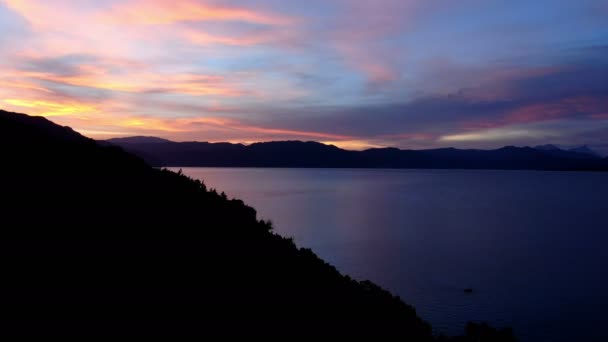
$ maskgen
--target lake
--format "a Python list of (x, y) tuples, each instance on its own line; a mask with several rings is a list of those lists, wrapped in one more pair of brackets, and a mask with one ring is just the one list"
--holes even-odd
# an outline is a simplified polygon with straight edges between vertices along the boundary
[[(416, 308), (420, 316), (430, 322), (437, 331), (448, 334), (460, 334), (467, 320), (486, 321), (496, 326), (511, 326), (522, 341), (608, 341), (608, 173), (512, 171), (325, 169), (199, 168), (183, 168), (184, 173), (245, 202), (257, 209), (259, 217), (273, 220), (277, 233), (294, 238), (298, 246), (310, 248), (341, 271), (361, 280), (368, 279), (391, 291)], [(464, 293), (465, 288), (473, 288), (473, 293)]]

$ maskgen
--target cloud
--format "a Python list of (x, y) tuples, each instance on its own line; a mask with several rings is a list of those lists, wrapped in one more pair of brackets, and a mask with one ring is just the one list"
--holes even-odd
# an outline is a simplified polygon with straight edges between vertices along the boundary
[(531, 146), (548, 143), (558, 145), (571, 146), (589, 144), (603, 150), (604, 143), (608, 129), (608, 120), (593, 121), (578, 119), (565, 119), (567, 120), (537, 122), (526, 124), (516, 124), (500, 127), (446, 135), (440, 137), (439, 142), (454, 146), (488, 148), (508, 145)]
[(4, 51), (12, 50), (22, 42), (22, 37), (28, 36), (30, 34), (28, 24), (27, 22), (18, 16), (0, 1), (0, 33), (0, 48)]
[[(166, 119), (147, 115), (111, 115), (106, 114), (98, 118), (94, 110), (83, 111), (81, 115), (59, 117), (55, 118), (58, 122), (75, 127), (78, 131), (87, 132), (96, 138), (102, 138), (107, 135), (126, 135), (153, 134), (171, 137), (176, 140), (193, 140), (192, 137), (199, 137), (195, 140), (200, 140), (201, 135), (206, 136), (208, 141), (233, 141), (238, 142), (285, 139), (352, 141), (353, 137), (321, 132), (284, 129), (251, 125), (235, 119), (229, 119), (221, 117), (203, 117)], [(48, 116), (60, 115), (63, 113), (47, 112), (49, 109), (54, 111), (60, 109), (67, 111), (60, 104), (46, 103), (30, 103), (23, 101), (11, 102), (11, 104), (23, 107), (42, 109), (41, 115)], [(64, 106), (75, 113), (77, 108)], [(91, 121), (96, 123), (90, 126)], [(82, 130), (78, 127), (87, 127)]]
[[(342, 10), (331, 30), (329, 35), (331, 43), (335, 50), (344, 60), (346, 64), (358, 70), (364, 74), (370, 87), (378, 86), (398, 80), (402, 71), (398, 68), (397, 61), (404, 57), (404, 51), (389, 44), (384, 44), (387, 39), (403, 34), (403, 30), (411, 24), (410, 19), (414, 18), (420, 6), (420, 2), (404, 0), (402, 1), (382, 0), (374, 3), (359, 1), (337, 1)], [(358, 25), (352, 25), (355, 21)]]
[(35, 83), (31, 83), (26, 81), (18, 81), (14, 79), (0, 79), (0, 87), (7, 89), (27, 90), (44, 92), (48, 93), (52, 93), (52, 91), (39, 85)]
[(120, 3), (112, 6), (108, 13), (103, 13), (102, 17), (112, 23), (150, 25), (163, 25), (184, 22), (213, 21), (236, 21), (270, 25), (281, 25), (293, 22), (293, 18), (268, 11), (255, 10), (242, 7), (232, 7), (214, 4), (207, 1), (185, 0), (180, 1), (166, 0), (134, 0)]
[[(574, 63), (560, 67), (538, 69), (526, 67), (519, 70), (493, 71), (494, 76), (481, 75), (483, 82), (478, 87), (463, 89), (447, 94), (428, 95), (408, 101), (350, 107), (329, 107), (301, 108), (286, 115), (275, 114), (271, 118), (276, 125), (317, 130), (329, 127), (338, 134), (348, 135), (369, 141), (382, 142), (387, 145), (408, 146), (440, 146), (450, 142), (468, 142), (472, 144), (483, 142), (487, 145), (501, 141), (515, 142), (534, 135), (541, 138), (558, 138), (565, 142), (573, 133), (563, 122), (577, 122), (577, 128), (589, 131), (606, 119), (608, 111), (608, 85), (605, 81), (608, 77), (608, 65)], [(555, 126), (551, 131), (528, 128), (545, 122)], [(402, 138), (417, 134), (420, 139), (414, 141)]]
[[(608, 30), (599, 19), (588, 20), (605, 6), (573, 3), (568, 6), (545, 6), (544, 1), (511, 5), (470, 0), (456, 2), (409, 0), (310, 0), (303, 3), (272, 0), (184, 1), (152, 0), (4, 0), (0, 7), (0, 104), (8, 108), (48, 116), (92, 134), (126, 134), (143, 132), (175, 139), (248, 141), (286, 139), (313, 139), (358, 148), (378, 146), (431, 147), (455, 144), (476, 146), (529, 141), (533, 135), (564, 141), (580, 141), (586, 136), (599, 145), (605, 131), (593, 129), (604, 124), (608, 111), (608, 68), (605, 37)], [(530, 16), (538, 6), (545, 8), (546, 17)]]
[[(21, 89), (35, 89), (50, 92), (49, 83), (113, 91), (137, 93), (172, 93), (199, 96), (215, 95), (220, 96), (238, 96), (245, 95), (247, 91), (239, 89), (238, 85), (222, 76), (191, 73), (175, 73), (163, 74), (153, 71), (151, 66), (133, 61), (114, 59), (106, 59), (85, 55), (69, 55), (50, 58), (30, 58), (24, 57), (18, 64), (16, 69), (5, 69), (2, 78), (20, 79), (28, 82), (22, 84)], [(4, 83), (8, 83), (8, 81), (0, 79)]]
[(4, 102), (15, 107), (26, 108), (41, 116), (49, 117), (56, 116), (65, 116), (84, 113), (92, 113), (97, 111), (95, 107), (78, 103), (63, 103), (33, 100), (15, 99), (3, 99)]
[(462, 142), (470, 143), (473, 142), (498, 142), (503, 143), (511, 141), (522, 141), (522, 139), (534, 139), (540, 141), (550, 140), (560, 137), (559, 133), (520, 127), (504, 127), (502, 128), (492, 129), (473, 132), (447, 135), (439, 137), (439, 141), (447, 143)]

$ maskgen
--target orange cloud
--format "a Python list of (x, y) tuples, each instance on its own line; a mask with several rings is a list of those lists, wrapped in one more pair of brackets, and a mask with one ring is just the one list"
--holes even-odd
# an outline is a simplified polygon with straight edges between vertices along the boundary
[(386, 146), (380, 145), (370, 141), (366, 140), (342, 140), (334, 141), (328, 140), (324, 140), (320, 142), (329, 145), (333, 145), (344, 149), (351, 150), (362, 150), (374, 148), (381, 148)]
[(40, 100), (18, 99), (4, 99), (3, 102), (14, 107), (25, 108), (31, 113), (34, 114), (47, 117), (56, 116), (67, 116), (88, 113), (93, 113), (98, 110), (93, 106), (76, 102), (53, 102)]
[[(43, 27), (47, 27), (52, 24), (49, 19), (54, 17), (53, 14), (52, 6), (49, 6), (48, 2), (32, 0), (4, 0), (4, 2), (9, 8), (18, 13), (28, 21), (29, 23), (37, 28)], [(60, 17), (61, 12), (57, 13)]]
[(52, 93), (52, 91), (48, 89), (33, 83), (22, 81), (6, 80), (0, 79), (0, 87), (3, 88), (9, 88), (23, 90), (31, 90), (43, 92), (48, 93)]
[(286, 24), (293, 21), (291, 18), (273, 13), (242, 8), (221, 6), (217, 5), (207, 4), (202, 1), (184, 0), (177, 1), (171, 0), (137, 0), (113, 6), (109, 14), (104, 14), (105, 19), (111, 22), (134, 24), (153, 25), (171, 24), (179, 22), (196, 21), (239, 21), (259, 24), (276, 25)]
[(245, 132), (258, 133), (268, 135), (282, 135), (313, 138), (320, 139), (338, 139), (343, 140), (352, 139), (353, 137), (349, 136), (333, 134), (322, 132), (303, 131), (274, 128), (269, 128), (259, 127), (248, 125), (237, 125), (236, 128)]
[[(355, 140), (353, 137), (322, 132), (306, 131), (264, 127), (244, 123), (238, 120), (218, 117), (205, 117), (166, 119), (160, 117), (107, 112), (97, 113), (90, 111), (89, 114), (57, 117), (56, 120), (62, 124), (70, 126), (76, 130), (86, 134), (88, 131), (94, 138), (111, 135), (115, 136), (120, 135), (154, 134), (173, 139), (181, 140), (185, 137), (194, 135), (199, 137), (205, 134), (216, 137), (220, 136), (225, 138), (207, 139), (218, 141), (259, 141), (271, 139), (312, 139), (337, 142), (344, 141), (350, 141), (353, 145)], [(24, 106), (41, 107), (47, 108), (55, 104), (39, 103), (25, 103), (19, 103)]]
[(35, 34), (21, 50), (29, 55), (52, 56), (75, 54), (85, 54), (101, 56), (127, 56), (137, 52), (137, 44), (133, 44), (145, 34), (145, 32), (138, 32), (119, 25), (110, 25), (97, 19), (99, 8), (83, 5), (84, 1), (58, 0), (3, 0), (7, 7), (17, 13), (27, 21)]
[[(265, 43), (293, 41), (293, 26), (288, 30), (276, 28), (279, 26), (292, 25), (298, 22), (296, 18), (258, 9), (249, 9), (242, 7), (231, 7), (192, 0), (169, 1), (165, 0), (124, 1), (112, 6), (87, 6), (78, 1), (60, 0), (5, 0), (8, 6), (28, 21), (36, 32), (36, 37), (24, 49), (29, 55), (52, 56), (72, 54), (84, 54), (100, 56), (138, 56), (143, 50), (147, 53), (166, 54), (166, 42), (181, 41), (199, 46), (216, 45), (249, 46)], [(218, 34), (214, 34), (180, 24), (181, 22), (212, 21), (245, 22), (273, 26), (264, 31)], [(165, 25), (160, 29), (148, 27), (151, 25)]]
[[(268, 135), (269, 136), (284, 136), (303, 137), (321, 139), (331, 139), (344, 140), (353, 139), (353, 137), (344, 135), (340, 135), (322, 132), (306, 131), (264, 127), (246, 124), (234, 119), (215, 117), (206, 117), (202, 118), (182, 118), (170, 120), (162, 120), (165, 130), (173, 132), (182, 132), (195, 131), (203, 127), (207, 128), (211, 127), (218, 130), (231, 131), (239, 132), (244, 136)], [(144, 125), (142, 120), (142, 126), (150, 127), (155, 125)], [(156, 127), (160, 127), (162, 125), (156, 125)]]
[(203, 31), (184, 29), (181, 34), (182, 37), (193, 44), (206, 46), (207, 45), (218, 44), (238, 46), (250, 46), (279, 41), (286, 38), (285, 35), (279, 32), (270, 32), (263, 34), (253, 34), (249, 33), (245, 35), (241, 35), (237, 37), (222, 36), (212, 35)]
[(5, 98), (0, 101), (8, 110), (49, 117), (61, 125), (66, 125), (86, 135), (96, 138), (106, 138), (110, 136), (149, 135), (156, 135), (176, 140), (189, 140), (193, 137), (197, 140), (205, 139), (211, 141), (256, 141), (293, 139), (329, 141), (339, 144), (344, 141), (343, 145), (352, 147), (356, 145), (356, 137), (323, 132), (298, 130), (268, 127), (247, 123), (238, 119), (219, 117), (191, 117), (165, 118), (160, 116), (136, 114), (137, 109), (126, 106), (119, 100), (112, 99), (91, 103), (53, 95), (53, 99), (19, 98)]
[[(222, 96), (240, 96), (249, 93), (241, 89), (235, 84), (228, 82), (224, 77), (216, 75), (188, 74), (173, 74), (165, 75), (139, 70), (133, 70), (119, 74), (111, 74), (110, 69), (115, 66), (110, 64), (106, 67), (95, 65), (78, 65), (73, 67), (77, 70), (74, 75), (62, 75), (49, 72), (10, 70), (5, 71), (3, 77), (15, 79), (46, 81), (67, 85), (124, 92), (135, 93), (146, 93), (150, 92), (183, 94), (197, 96), (213, 95)], [(6, 83), (9, 87), (50, 92), (50, 90), (30, 82), (13, 83), (6, 79), (0, 79), (0, 86)]]
[[(156, 75), (149, 75), (145, 81), (148, 84), (156, 84), (160, 85), (161, 91), (171, 92), (199, 96), (206, 95), (237, 96), (244, 95), (246, 92), (231, 84), (223, 77), (215, 75), (179, 74), (167, 77), (161, 77), (165, 80), (158, 79)], [(165, 82), (167, 86), (161, 86)]]

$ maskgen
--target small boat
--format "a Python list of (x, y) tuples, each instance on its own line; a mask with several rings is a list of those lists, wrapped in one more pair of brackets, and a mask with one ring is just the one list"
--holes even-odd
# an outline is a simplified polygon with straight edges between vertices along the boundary
[(465, 288), (464, 291), (466, 293), (472, 293), (473, 291), (473, 289), (471, 288)]

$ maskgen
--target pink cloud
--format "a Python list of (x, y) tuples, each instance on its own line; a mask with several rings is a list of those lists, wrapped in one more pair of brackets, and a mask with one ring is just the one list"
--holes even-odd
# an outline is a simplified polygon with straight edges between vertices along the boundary
[(400, 76), (400, 72), (389, 63), (390, 58), (384, 58), (383, 54), (378, 51), (370, 51), (362, 46), (367, 44), (360, 42), (358, 43), (339, 43), (335, 44), (335, 48), (342, 56), (345, 60), (347, 64), (363, 73), (367, 78), (371, 84), (377, 85), (396, 81)]
[(381, 136), (382, 139), (391, 140), (391, 141), (396, 140), (402, 140), (411, 141), (420, 140), (422, 141), (427, 140), (431, 140), (436, 138), (435, 134), (421, 132), (419, 133), (405, 133), (399, 134), (385, 135)]
[[(147, 93), (151, 92), (184, 94), (196, 96), (216, 95), (221, 96), (233, 96), (252, 95), (247, 91), (239, 88), (237, 83), (229, 81), (225, 76), (194, 73), (177, 73), (163, 74), (151, 71), (153, 67), (133, 61), (114, 59), (103, 59), (97, 58), (89, 63), (82, 63), (71, 65), (71, 72), (67, 74), (51, 71), (36, 71), (13, 69), (0, 69), (3, 73), (0, 77), (0, 83), (13, 88), (51, 92), (48, 88), (40, 85), (41, 81), (59, 84), (98, 89), (135, 93)], [(22, 57), (25, 61), (29, 60), (35, 63), (41, 59)], [(19, 81), (13, 83), (13, 79)]]
[[(264, 10), (214, 4), (207, 1), (188, 0), (180, 1), (156, 0), (142, 0), (123, 1), (110, 6), (104, 5), (87, 6), (88, 2), (63, 0), (52, 1), (40, 0), (6, 0), (8, 7), (25, 18), (37, 33), (25, 51), (29, 55), (38, 54), (44, 56), (75, 54), (93, 54), (97, 56), (116, 57), (138, 56), (143, 49), (149, 54), (162, 55), (166, 53), (166, 42), (181, 41), (198, 45), (210, 45), (214, 44), (248, 46), (293, 38), (294, 30), (272, 29), (272, 27), (294, 26), (300, 19)], [(179, 24), (183, 23), (204, 21), (223, 22), (244, 22), (271, 26), (266, 32), (250, 32), (215, 34)]]
[(152, 25), (172, 24), (180, 22), (205, 21), (239, 21), (259, 24), (276, 25), (282, 25), (292, 23), (294, 19), (284, 15), (280, 15), (269, 11), (254, 10), (240, 7), (234, 7), (224, 6), (202, 1), (190, 0), (183, 0), (179, 1), (169, 0), (134, 0), (112, 6), (110, 12), (103, 14), (104, 19), (114, 23)]
[(137, 45), (132, 43), (143, 36), (141, 32), (137, 32), (117, 25), (109, 25), (96, 19), (100, 9), (92, 6), (86, 6), (87, 1), (57, 0), (53, 1), (39, 0), (5, 0), (6, 5), (25, 19), (36, 33), (21, 52), (30, 56), (36, 55), (45, 57), (61, 55), (78, 54), (93, 54), (99, 56), (128, 56), (135, 53)]
[(546, 76), (566, 71), (565, 67), (536, 67), (508, 66), (497, 64), (478, 66), (465, 65), (444, 57), (430, 59), (424, 62), (421, 69), (426, 71), (419, 76), (424, 81), (415, 85), (423, 92), (445, 94), (452, 94), (457, 90), (458, 96), (466, 100), (477, 102), (508, 101), (518, 96), (519, 92), (516, 81)]
[(294, 28), (287, 30), (268, 30), (257, 32), (248, 32), (229, 35), (224, 35), (210, 34), (201, 30), (197, 30), (189, 28), (181, 28), (175, 33), (185, 40), (195, 45), (207, 46), (220, 44), (224, 45), (248, 47), (258, 45), (270, 45), (279, 46), (286, 49), (291, 47), (295, 41), (299, 41), (301, 38), (300, 33)]
[(5, 78), (0, 80), (0, 88), (10, 89), (14, 89), (28, 91), (36, 91), (48, 93), (52, 93), (52, 90), (46, 88), (41, 86), (34, 82), (25, 81), (18, 78)]
[(146, 115), (120, 114), (107, 113), (102, 116), (92, 115), (66, 116), (53, 118), (63, 124), (72, 126), (76, 130), (89, 133), (95, 138), (103, 138), (107, 135), (127, 135), (152, 134), (176, 140), (191, 140), (193, 136), (197, 140), (220, 141), (251, 142), (267, 140), (289, 139), (318, 140), (334, 140), (338, 141), (353, 140), (354, 137), (323, 132), (286, 129), (260, 126), (245, 123), (239, 120), (220, 117), (201, 117), (168, 119)]
[(506, 115), (503, 119), (506, 124), (535, 122), (542, 121), (546, 121), (581, 115), (590, 116), (608, 109), (608, 99), (604, 98), (591, 97), (587, 96), (574, 97), (566, 98), (562, 100), (550, 103), (534, 104), (520, 108)]
[(430, 1), (408, 0), (379, 0), (375, 1), (345, 0), (337, 0), (341, 8), (341, 12), (330, 38), (335, 49), (342, 57), (346, 64), (359, 71), (368, 78), (370, 84), (374, 86), (389, 84), (400, 79), (405, 71), (402, 67), (409, 51), (403, 51), (403, 47), (395, 43), (383, 44), (387, 41), (415, 29), (417, 23), (424, 15), (450, 5)]
[(585, 117), (595, 119), (602, 119), (608, 109), (608, 98), (587, 96), (577, 96), (551, 102), (543, 103), (536, 103), (519, 107), (506, 113), (500, 117), (494, 120), (485, 119), (469, 121), (465, 122), (463, 126), (466, 130), (480, 130), (496, 128), (512, 125), (523, 124), (564, 119), (578, 117)]

